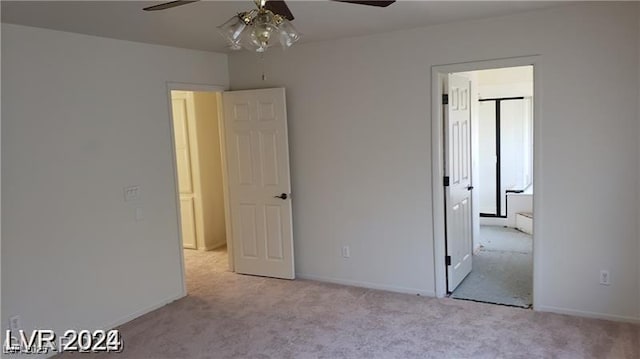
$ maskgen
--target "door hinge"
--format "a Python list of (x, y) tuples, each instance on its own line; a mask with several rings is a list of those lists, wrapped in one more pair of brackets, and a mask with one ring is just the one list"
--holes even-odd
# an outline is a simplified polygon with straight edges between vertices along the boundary
[(445, 264), (448, 266), (452, 265), (451, 264), (451, 256), (445, 256)]
[(450, 184), (450, 180), (449, 176), (444, 176), (443, 179), (443, 183), (445, 187), (448, 187)]
[(442, 104), (444, 105), (448, 105), (449, 101), (448, 96), (448, 94), (443, 94), (442, 97)]

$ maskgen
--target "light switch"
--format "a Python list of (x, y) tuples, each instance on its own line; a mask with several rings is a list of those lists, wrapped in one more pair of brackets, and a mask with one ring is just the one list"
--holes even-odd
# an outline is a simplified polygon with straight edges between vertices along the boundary
[(143, 221), (144, 219), (143, 208), (139, 207), (135, 208), (135, 220), (138, 221)]
[(125, 202), (134, 201), (136, 201), (140, 199), (140, 187), (138, 186), (130, 186), (124, 188), (124, 192)]

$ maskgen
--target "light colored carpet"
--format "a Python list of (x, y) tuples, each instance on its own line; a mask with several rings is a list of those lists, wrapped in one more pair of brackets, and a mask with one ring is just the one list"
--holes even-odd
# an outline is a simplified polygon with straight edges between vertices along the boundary
[(225, 252), (204, 253), (188, 251), (186, 255), (189, 296), (119, 327), (125, 342), (125, 351), (119, 354), (95, 355), (116, 358), (269, 358), (277, 359), (297, 358), (492, 358), (640, 358), (640, 326), (560, 315), (452, 299), (437, 299), (302, 280), (290, 281), (239, 275), (227, 271), (224, 259), (216, 258)]
[(482, 247), (478, 253), (473, 256), (473, 270), (454, 291), (450, 297), (469, 300), (528, 308), (532, 305), (533, 270), (532, 263), (532, 236), (514, 229), (494, 226), (480, 226), (480, 242)]

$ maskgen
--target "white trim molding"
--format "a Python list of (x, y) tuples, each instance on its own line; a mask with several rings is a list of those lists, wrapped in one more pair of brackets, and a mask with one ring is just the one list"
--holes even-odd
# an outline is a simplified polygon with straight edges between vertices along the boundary
[(421, 289), (412, 288), (389, 285), (363, 281), (352, 280), (305, 274), (296, 273), (296, 278), (299, 279), (309, 280), (336, 284), (355, 287), (377, 290), (382, 290), (392, 292), (430, 297), (435, 297), (435, 293), (432, 291), (428, 291)]
[[(431, 165), (432, 173), (432, 197), (434, 261), (434, 292), (436, 297), (441, 298), (446, 296), (445, 235), (445, 211), (443, 183), (444, 169), (443, 109), (441, 102), (445, 77), (450, 73), (532, 65), (534, 69), (534, 180), (535, 187), (534, 206), (535, 219), (534, 224), (534, 234), (544, 221), (544, 217), (540, 214), (535, 212), (535, 208), (539, 207), (543, 194), (543, 190), (540, 186), (542, 173), (540, 164), (542, 160), (541, 156), (539, 132), (542, 124), (541, 115), (542, 96), (540, 92), (541, 86), (541, 55), (529, 55), (527, 56), (439, 65), (434, 65), (431, 69), (431, 107), (432, 161)], [(540, 240), (535, 238), (533, 248), (533, 303), (536, 310), (537, 292), (536, 288), (541, 285), (538, 271), (539, 257), (535, 254), (539, 252)]]
[(555, 307), (551, 306), (540, 305), (536, 307), (536, 311), (576, 316), (590, 318), (607, 320), (619, 322), (625, 322), (635, 324), (640, 324), (640, 318), (636, 318), (628, 316), (624, 316), (585, 311), (576, 310), (564, 308)]
[[(171, 157), (171, 166), (174, 176), (173, 181), (175, 206), (177, 215), (176, 219), (178, 227), (177, 246), (180, 263), (180, 273), (182, 284), (182, 297), (187, 295), (186, 279), (183, 247), (182, 240), (182, 230), (178, 181), (177, 164), (175, 144), (175, 137), (174, 130), (171, 91), (187, 91), (210, 92), (221, 92), (225, 91), (226, 87), (221, 85), (192, 84), (188, 83), (167, 82), (166, 90), (167, 102), (167, 106), (170, 124), (169, 123), (170, 133), (169, 141), (172, 150)], [(232, 257), (229, 257), (230, 265), (232, 267)], [(224, 192), (228, 190), (225, 185)], [(229, 236), (226, 243), (230, 242)], [(223, 172), (227, 171), (225, 167)]]

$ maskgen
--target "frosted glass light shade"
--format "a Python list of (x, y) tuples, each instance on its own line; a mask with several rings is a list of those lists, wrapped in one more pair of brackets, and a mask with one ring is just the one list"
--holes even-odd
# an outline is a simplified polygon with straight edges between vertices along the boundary
[(292, 46), (296, 42), (300, 39), (300, 34), (291, 23), (287, 19), (283, 19), (282, 23), (278, 27), (280, 31), (280, 42), (283, 48), (288, 48)]
[(243, 32), (247, 26), (240, 16), (234, 16), (223, 24), (217, 27), (218, 30), (228, 43), (232, 49), (240, 49), (240, 42), (241, 41)]

